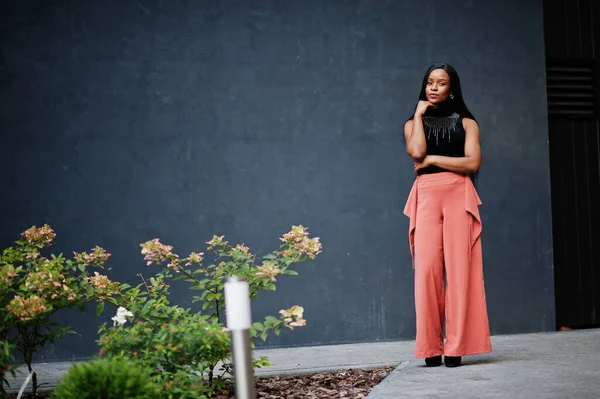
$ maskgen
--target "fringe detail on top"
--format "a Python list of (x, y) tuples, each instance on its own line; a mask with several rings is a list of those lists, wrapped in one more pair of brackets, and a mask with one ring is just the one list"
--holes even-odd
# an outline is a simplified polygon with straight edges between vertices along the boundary
[(439, 139), (440, 133), (442, 138), (448, 137), (448, 142), (450, 142), (451, 134), (456, 128), (457, 123), (460, 117), (459, 113), (454, 113), (449, 116), (445, 117), (441, 117), (425, 116), (422, 118), (424, 126), (426, 127), (428, 131), (427, 138), (429, 139), (432, 133), (436, 139), (436, 145), (440, 144), (439, 143)]

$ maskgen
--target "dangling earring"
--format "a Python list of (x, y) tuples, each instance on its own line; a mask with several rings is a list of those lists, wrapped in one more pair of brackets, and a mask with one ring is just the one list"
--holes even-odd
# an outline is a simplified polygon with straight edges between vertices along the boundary
[(453, 100), (454, 99), (454, 95), (452, 94), (450, 94), (450, 99)]

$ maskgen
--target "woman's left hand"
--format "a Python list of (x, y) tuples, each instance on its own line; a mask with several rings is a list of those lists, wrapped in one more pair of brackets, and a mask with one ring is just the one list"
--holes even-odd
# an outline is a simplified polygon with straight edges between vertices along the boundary
[(416, 160), (413, 161), (413, 164), (415, 173), (418, 173), (419, 170), (428, 167), (432, 165), (430, 156), (425, 156), (420, 162)]

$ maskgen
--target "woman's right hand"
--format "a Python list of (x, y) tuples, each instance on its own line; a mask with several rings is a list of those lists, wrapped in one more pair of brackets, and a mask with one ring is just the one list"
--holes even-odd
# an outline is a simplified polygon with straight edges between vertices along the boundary
[(425, 113), (430, 107), (434, 109), (438, 106), (426, 100), (421, 100), (417, 105), (415, 112), (415, 116), (423, 116)]

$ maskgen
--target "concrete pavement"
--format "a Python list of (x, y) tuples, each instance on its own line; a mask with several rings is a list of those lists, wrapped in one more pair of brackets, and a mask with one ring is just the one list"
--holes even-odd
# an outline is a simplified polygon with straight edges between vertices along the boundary
[[(491, 337), (494, 350), (491, 354), (464, 357), (462, 367), (452, 369), (444, 367), (426, 368), (422, 360), (413, 359), (413, 341), (383, 342), (261, 350), (255, 351), (254, 356), (268, 356), (273, 366), (256, 370), (256, 376), (293, 375), (349, 369), (365, 369), (389, 366), (398, 366), (379, 386), (368, 395), (369, 399), (426, 398), (448, 398), (452, 397), (469, 398), (600, 398), (600, 329), (578, 331), (500, 336)], [(54, 387), (70, 366), (70, 362), (60, 363), (40, 363), (35, 365), (39, 381), (46, 384), (45, 389)], [(18, 391), (25, 375), (11, 381), (12, 391)]]
[[(298, 375), (341, 370), (346, 369), (371, 369), (386, 366), (396, 366), (412, 356), (412, 344), (409, 340), (400, 342), (388, 342), (319, 346), (278, 349), (257, 350), (253, 352), (254, 357), (267, 356), (272, 366), (255, 370), (255, 376), (294, 375)], [(54, 388), (73, 363), (69, 362), (57, 362), (53, 363), (35, 363), (34, 368), (38, 377), (38, 383), (43, 384), (42, 391)], [(23, 374), (14, 379), (9, 378), (11, 388), (9, 392), (17, 392), (27, 376)]]
[(423, 360), (410, 360), (407, 364), (400, 367), (367, 396), (368, 399), (429, 398), (516, 398), (531, 399), (572, 398), (577, 399), (600, 398), (600, 329), (577, 331), (492, 337), (493, 352), (491, 354), (472, 356), (463, 358), (463, 366), (456, 368), (437, 367), (431, 368), (425, 367)]

